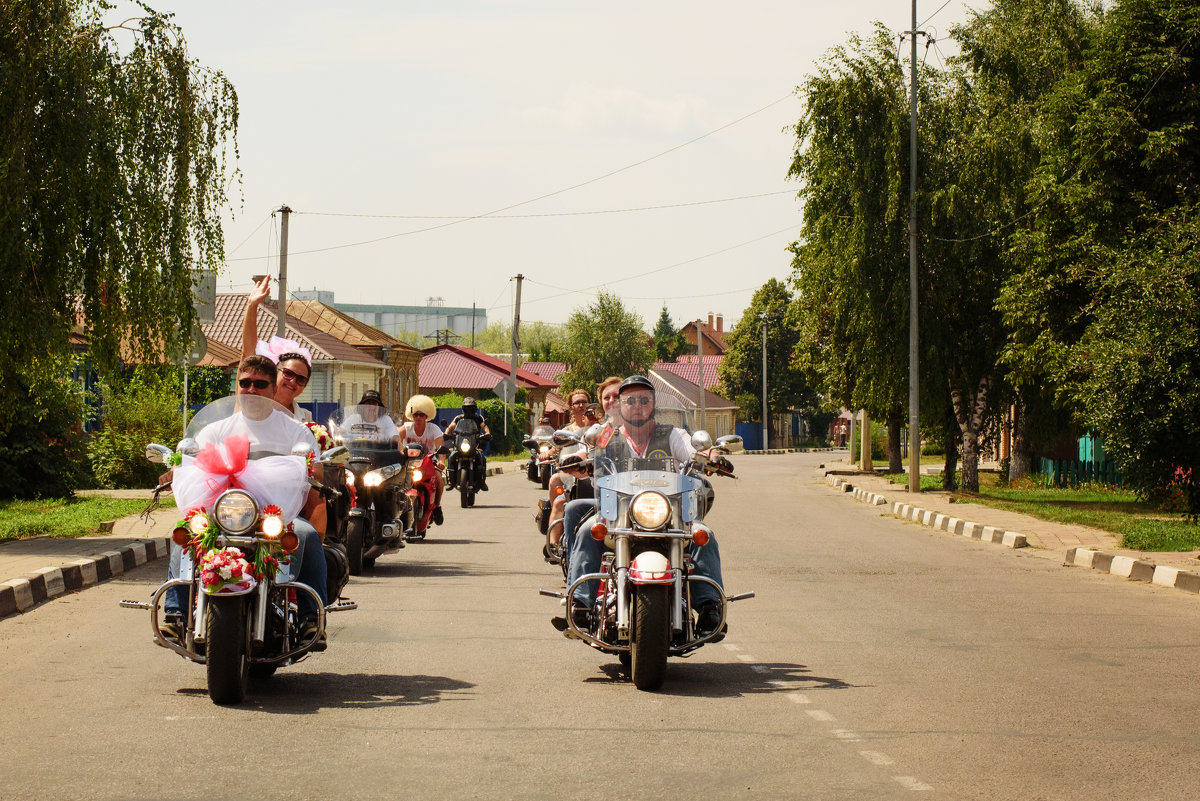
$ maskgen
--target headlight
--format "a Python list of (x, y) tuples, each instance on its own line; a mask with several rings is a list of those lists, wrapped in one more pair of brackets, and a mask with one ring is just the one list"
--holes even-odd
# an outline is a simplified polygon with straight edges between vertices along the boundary
[(282, 518), (277, 515), (269, 515), (263, 518), (262, 527), (262, 532), (265, 537), (272, 539), (278, 538), (282, 533), (284, 529)]
[(539, 451), (542, 455), (547, 453), (551, 450), (548, 445), (544, 444), (540, 446)]
[(391, 478), (402, 468), (397, 465), (388, 465), (366, 473), (363, 477), (363, 486), (369, 488), (378, 487)]
[(422, 481), (423, 475), (423, 471), (420, 469), (414, 469), (412, 473), (412, 479), (414, 483), (418, 483)]
[(228, 490), (216, 502), (214, 512), (215, 518), (221, 529), (230, 534), (236, 535), (244, 533), (253, 528), (258, 518), (258, 508), (253, 498), (243, 490)]
[(349, 486), (353, 486), (355, 483), (356, 477), (354, 473), (349, 470), (344, 470), (345, 483)]
[(189, 522), (189, 528), (192, 534), (196, 534), (197, 535), (204, 531), (209, 525), (209, 520), (206, 514), (198, 513), (193, 516)]
[(471, 444), (469, 440), (464, 440), (459, 444), (459, 449), (461, 453), (466, 454), (470, 452), (471, 448)]
[(640, 494), (633, 499), (630, 508), (630, 514), (634, 523), (641, 528), (652, 531), (662, 528), (671, 517), (671, 508), (668, 499), (660, 492), (649, 491)]

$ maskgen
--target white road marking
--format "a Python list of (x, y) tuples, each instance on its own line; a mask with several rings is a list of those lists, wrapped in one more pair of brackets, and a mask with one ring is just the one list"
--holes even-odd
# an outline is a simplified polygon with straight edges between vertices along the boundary
[(929, 785), (922, 782), (915, 777), (905, 776), (896, 776), (892, 778), (906, 789), (914, 791), (931, 791), (933, 788)]
[(808, 715), (815, 720), (822, 722), (831, 722), (835, 721), (834, 716), (827, 712), (822, 710), (806, 710)]
[(789, 693), (787, 696), (790, 701), (797, 704), (810, 704), (811, 702), (807, 695), (800, 693)]
[(851, 742), (859, 742), (863, 739), (852, 731), (844, 729), (833, 729), (831, 733), (838, 739)]
[(738, 659), (743, 662), (750, 662), (755, 661), (753, 657), (747, 654), (737, 654)]
[(740, 646), (734, 643), (727, 642), (723, 644), (724, 648), (730, 651), (738, 651), (742, 650)]
[(893, 760), (885, 754), (874, 751), (859, 751), (861, 755), (873, 764), (879, 766), (885, 766), (894, 764)]
[(771, 668), (769, 666), (760, 664), (751, 665), (752, 670), (758, 673), (763, 674), (770, 672)]

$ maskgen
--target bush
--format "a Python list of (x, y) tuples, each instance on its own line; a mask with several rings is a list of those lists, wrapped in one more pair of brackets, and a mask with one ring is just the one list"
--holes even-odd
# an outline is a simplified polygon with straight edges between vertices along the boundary
[(25, 397), (25, 402), (14, 404), (13, 408), (0, 410), (0, 498), (66, 497), (89, 482), (82, 424), (86, 410), (85, 391), (75, 381), (61, 377), (49, 378), (17, 375), (12, 377), (18, 397)]
[(93, 473), (98, 484), (104, 487), (153, 487), (164, 468), (145, 460), (145, 445), (153, 441), (172, 447), (182, 436), (182, 384), (178, 371), (161, 371), (145, 368), (136, 368), (112, 385), (102, 382), (100, 386), (103, 428), (92, 437), (88, 450)]
[(528, 423), (528, 408), (523, 404), (518, 403), (508, 407), (507, 436), (505, 432), (504, 415), (505, 406), (502, 400), (493, 398), (478, 401), (480, 410), (488, 421), (489, 429), (492, 435), (491, 452), (497, 454), (508, 454), (523, 450), (522, 442), (527, 435)]

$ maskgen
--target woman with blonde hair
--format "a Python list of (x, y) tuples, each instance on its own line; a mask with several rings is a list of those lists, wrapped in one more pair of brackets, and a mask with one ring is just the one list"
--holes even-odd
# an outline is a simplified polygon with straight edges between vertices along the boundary
[[(425, 395), (419, 394), (409, 398), (405, 408), (406, 421), (400, 429), (400, 444), (401, 451), (407, 443), (419, 443), (425, 446), (427, 451), (441, 466), (443, 458), (434, 454), (444, 444), (444, 435), (440, 427), (432, 422), (436, 415), (436, 408), (432, 399)], [(436, 473), (436, 496), (432, 519), (435, 524), (441, 525), (444, 519), (441, 506), (444, 484), (440, 469)]]

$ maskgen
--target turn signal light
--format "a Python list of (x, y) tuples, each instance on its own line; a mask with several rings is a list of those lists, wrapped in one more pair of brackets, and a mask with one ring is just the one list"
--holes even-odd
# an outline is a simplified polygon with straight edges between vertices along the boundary
[(704, 546), (708, 544), (710, 540), (710, 531), (706, 528), (702, 526), (697, 526), (693, 528), (692, 536), (692, 540), (695, 545), (700, 546)]
[(595, 540), (602, 541), (606, 538), (608, 531), (606, 526), (603, 522), (598, 522), (591, 527), (590, 531), (591, 535)]
[(557, 496), (564, 494), (564, 489), (560, 486), (556, 486), (554, 493)]
[(281, 546), (286, 553), (292, 553), (298, 548), (299, 542), (298, 535), (293, 531), (286, 531), (279, 540)]
[(174, 529), (172, 533), (172, 539), (173, 543), (182, 547), (186, 547), (190, 540), (190, 532), (186, 527), (180, 526)]

